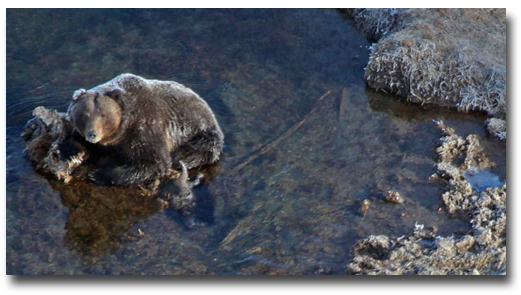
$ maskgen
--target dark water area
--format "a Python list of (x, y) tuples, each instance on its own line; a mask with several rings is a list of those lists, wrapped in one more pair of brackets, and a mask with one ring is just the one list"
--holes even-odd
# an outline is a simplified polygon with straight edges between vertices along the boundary
[[(427, 109), (366, 88), (363, 77), (370, 44), (342, 14), (332, 10), (113, 10), (7, 9), (7, 124), (6, 136), (7, 182), (6, 195), (7, 217), (7, 274), (343, 274), (355, 242), (371, 234), (383, 234), (396, 237), (412, 232), (415, 223), (438, 227), (440, 235), (461, 235), (470, 229), (468, 222), (440, 213), (442, 184), (427, 182), (434, 172), (434, 150), (441, 135), (431, 120), (440, 118), (462, 135), (478, 133), (489, 157), (498, 165), (489, 171), (489, 178), (506, 181), (506, 145), (484, 133), (484, 115), (459, 113), (444, 108)], [(33, 109), (40, 105), (65, 111), (74, 90), (96, 86), (126, 71), (151, 79), (172, 80), (185, 84), (203, 97), (213, 109), (225, 135), (225, 153), (211, 180), (195, 189), (199, 205), (194, 217), (184, 217), (168, 209), (162, 211), (155, 200), (138, 189), (100, 187), (84, 181), (67, 185), (38, 174), (23, 155), (24, 143), (20, 134)], [(319, 98), (328, 91), (332, 92), (316, 105), (316, 109), (297, 130), (270, 150), (234, 173), (235, 168), (249, 156), (277, 138), (308, 115)], [(402, 205), (383, 202), (382, 194), (389, 189), (399, 191), (406, 200)], [(372, 204), (365, 214), (359, 209), (366, 198)]]

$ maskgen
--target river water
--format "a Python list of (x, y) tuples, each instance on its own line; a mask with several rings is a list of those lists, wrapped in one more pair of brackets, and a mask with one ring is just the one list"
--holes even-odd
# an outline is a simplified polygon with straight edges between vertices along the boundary
[[(370, 44), (342, 14), (333, 10), (56, 10), (8, 10), (7, 15), (7, 127), (6, 131), (7, 187), (7, 274), (343, 274), (355, 242), (371, 234), (398, 236), (412, 232), (416, 223), (437, 227), (440, 235), (463, 235), (469, 230), (468, 222), (440, 211), (443, 183), (429, 183), (435, 161), (434, 150), (441, 133), (431, 120), (440, 118), (462, 135), (477, 133), (489, 156), (498, 165), (483, 175), (499, 185), (506, 180), (506, 145), (486, 134), (483, 127), (484, 115), (459, 113), (443, 108), (427, 109), (366, 88), (363, 77)], [(148, 78), (178, 81), (198, 92), (213, 109), (225, 135), (225, 151), (221, 162), (204, 185), (195, 189), (199, 205), (193, 217), (183, 217), (170, 210), (160, 210), (154, 198), (144, 196), (141, 190), (97, 186), (82, 181), (68, 186), (36, 173), (23, 154), (24, 144), (20, 134), (33, 109), (41, 105), (65, 112), (74, 89), (95, 87), (126, 71)], [(239, 169), (239, 165), (304, 119), (303, 125), (268, 151)], [(388, 190), (398, 190), (405, 199), (403, 205), (383, 202), (382, 194)], [(365, 199), (372, 203), (365, 212), (360, 209)], [(329, 91), (329, 95), (317, 103), (318, 99)]]

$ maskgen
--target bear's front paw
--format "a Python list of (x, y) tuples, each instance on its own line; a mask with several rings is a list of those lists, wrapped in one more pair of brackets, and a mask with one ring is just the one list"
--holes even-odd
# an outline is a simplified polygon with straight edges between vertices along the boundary
[(70, 154), (64, 155), (60, 153), (59, 158), (60, 162), (62, 162), (66, 163), (71, 167), (77, 167), (79, 166), (86, 160), (87, 156), (85, 152), (82, 151), (76, 154)]

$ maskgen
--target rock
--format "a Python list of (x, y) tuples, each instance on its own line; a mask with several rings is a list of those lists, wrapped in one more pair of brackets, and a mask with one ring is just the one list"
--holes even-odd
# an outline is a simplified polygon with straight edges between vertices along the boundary
[(384, 195), (384, 199), (386, 202), (400, 204), (404, 202), (404, 200), (400, 193), (395, 191), (387, 191)]

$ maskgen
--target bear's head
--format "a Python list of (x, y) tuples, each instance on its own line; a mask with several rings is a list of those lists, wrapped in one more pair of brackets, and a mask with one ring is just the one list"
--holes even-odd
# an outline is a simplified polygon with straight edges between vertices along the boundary
[(80, 89), (74, 92), (73, 100), (68, 110), (68, 118), (77, 132), (87, 140), (92, 143), (109, 144), (119, 128), (122, 120), (122, 108), (120, 102), (122, 94), (122, 90), (116, 89), (103, 93), (97, 91)]

